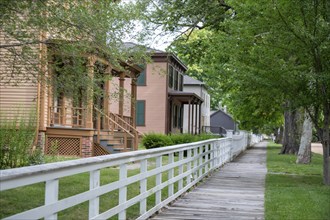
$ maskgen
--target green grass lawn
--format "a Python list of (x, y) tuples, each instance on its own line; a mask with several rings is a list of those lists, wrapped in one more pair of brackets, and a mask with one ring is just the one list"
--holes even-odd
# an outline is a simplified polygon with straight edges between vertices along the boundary
[(313, 154), (312, 159), (312, 163), (307, 165), (295, 163), (296, 159), (296, 155), (279, 155), (281, 145), (277, 145), (272, 143), (268, 145), (267, 156), (267, 163), (268, 173), (266, 177), (265, 211), (266, 209), (265, 217), (267, 220), (280, 219), (315, 220), (330, 219), (330, 187), (324, 186), (322, 176), (322, 155)]

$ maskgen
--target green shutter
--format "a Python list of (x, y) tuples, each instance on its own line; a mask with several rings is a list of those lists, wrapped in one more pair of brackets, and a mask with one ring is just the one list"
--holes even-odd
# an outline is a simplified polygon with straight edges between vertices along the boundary
[(140, 86), (145, 86), (146, 84), (146, 72), (144, 69), (143, 72), (142, 71), (137, 79), (137, 85)]
[(145, 101), (143, 100), (137, 100), (136, 105), (136, 125), (139, 126), (144, 126), (145, 124)]

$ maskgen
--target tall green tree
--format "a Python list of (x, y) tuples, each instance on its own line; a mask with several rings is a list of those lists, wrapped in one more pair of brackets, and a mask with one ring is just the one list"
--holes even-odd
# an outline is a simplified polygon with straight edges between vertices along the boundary
[[(249, 111), (256, 112), (256, 118), (249, 122), (257, 124), (261, 115), (269, 116), (273, 112), (277, 114), (281, 111), (293, 111), (303, 108), (307, 111), (316, 129), (323, 146), (324, 164), (323, 174), (325, 184), (330, 185), (329, 164), (329, 136), (330, 114), (330, 47), (329, 36), (330, 32), (329, 9), (330, 2), (323, 0), (300, 0), (286, 1), (282, 0), (266, 1), (225, 1), (230, 6), (230, 10), (215, 9), (217, 14), (216, 19), (216, 26), (206, 25), (204, 29), (211, 31), (212, 43), (208, 45), (208, 50), (201, 49), (199, 54), (194, 56), (206, 56), (202, 60), (203, 65), (197, 62), (198, 67), (215, 70), (215, 66), (223, 66), (222, 74), (214, 73), (208, 76), (217, 81), (216, 74), (220, 74), (219, 81), (225, 98), (235, 114), (243, 115)], [(196, 18), (205, 16), (202, 9), (200, 13), (197, 7), (189, 13)], [(179, 24), (186, 13), (181, 14), (179, 9), (175, 11), (181, 16), (168, 24)], [(182, 53), (185, 45), (175, 46)], [(186, 35), (188, 39), (193, 35), (189, 31)], [(198, 1), (189, 1), (189, 3), (194, 2), (198, 5)], [(218, 58), (225, 57), (225, 62)], [(190, 51), (200, 51), (195, 48)], [(197, 63), (191, 62), (191, 67)], [(201, 29), (195, 26), (194, 30)], [(217, 1), (211, 1), (210, 5), (214, 3)], [(218, 15), (223, 15), (221, 20)], [(208, 58), (212, 63), (207, 63)], [(202, 49), (205, 44), (201, 43)], [(271, 110), (274, 105), (275, 111)], [(165, 24), (168, 19), (164, 19)], [(198, 47), (197, 43), (194, 47)]]

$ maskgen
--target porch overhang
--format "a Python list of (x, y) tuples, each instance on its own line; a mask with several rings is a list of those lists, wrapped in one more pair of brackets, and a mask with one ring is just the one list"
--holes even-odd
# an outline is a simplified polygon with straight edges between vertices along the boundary
[(175, 100), (181, 102), (183, 104), (200, 104), (204, 102), (204, 100), (200, 97), (194, 93), (188, 92), (176, 91), (172, 91), (168, 93), (170, 101), (171, 100)]

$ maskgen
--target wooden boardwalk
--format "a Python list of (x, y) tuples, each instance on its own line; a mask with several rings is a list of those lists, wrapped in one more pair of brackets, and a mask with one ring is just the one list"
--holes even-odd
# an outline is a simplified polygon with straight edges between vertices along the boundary
[(228, 163), (224, 167), (217, 171), (209, 178), (195, 188), (190, 192), (180, 198), (151, 219), (156, 220), (170, 220), (185, 219), (194, 220), (243, 219), (264, 219), (264, 200), (265, 176), (267, 172), (266, 165), (266, 148), (267, 142), (261, 142), (241, 155), (232, 162)]

